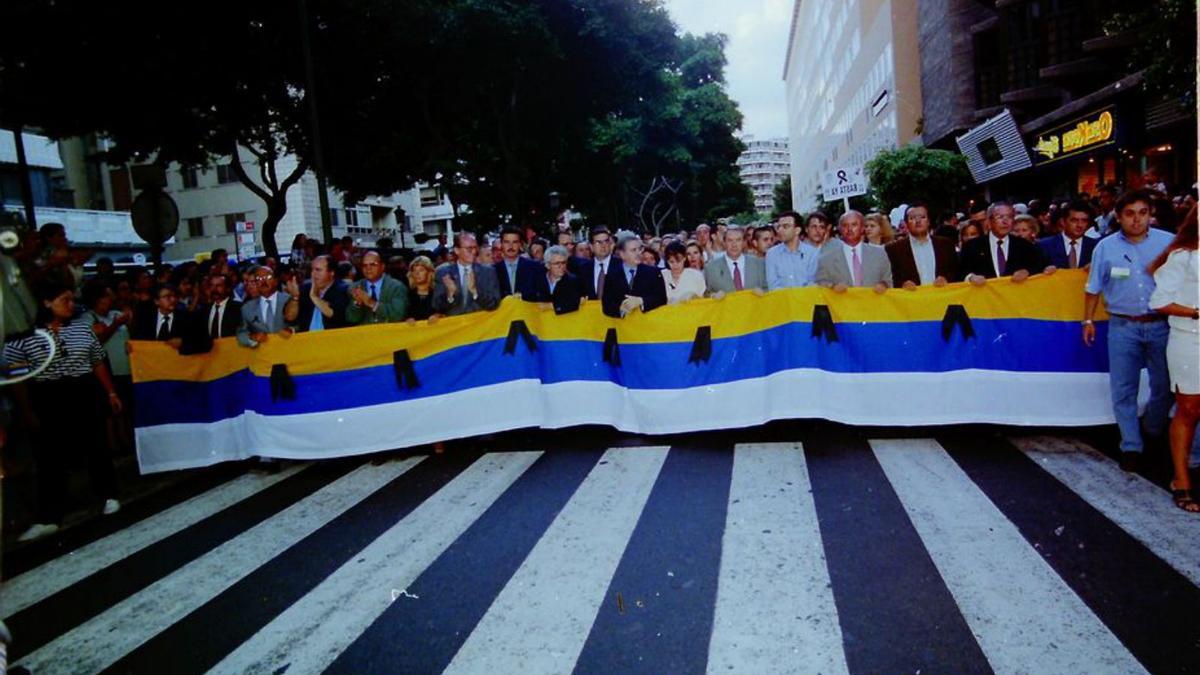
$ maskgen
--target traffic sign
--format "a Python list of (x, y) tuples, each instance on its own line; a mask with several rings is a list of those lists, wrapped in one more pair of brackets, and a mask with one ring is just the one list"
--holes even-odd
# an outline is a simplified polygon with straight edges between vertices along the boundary
[(236, 221), (235, 226), (237, 249), (237, 256), (239, 261), (246, 261), (252, 259), (255, 255), (256, 251), (255, 244), (255, 223), (252, 221)]
[(824, 172), (822, 185), (823, 197), (826, 202), (866, 194), (868, 188), (868, 183), (866, 175), (863, 171), (862, 165), (855, 165)]

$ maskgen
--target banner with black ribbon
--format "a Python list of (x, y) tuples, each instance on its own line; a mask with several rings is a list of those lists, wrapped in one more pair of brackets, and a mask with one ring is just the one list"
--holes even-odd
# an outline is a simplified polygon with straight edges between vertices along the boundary
[(296, 389), (295, 384), (287, 368), (286, 364), (279, 363), (272, 366), (269, 379), (270, 383), (270, 391), (272, 402), (276, 402), (279, 400), (294, 400), (296, 397)]
[(419, 386), (419, 382), (417, 378), (411, 358), (407, 350), (398, 350), (393, 353), (393, 363), (396, 380), (398, 387), (405, 390), (410, 390)]
[(827, 343), (834, 343), (838, 342), (838, 337), (836, 327), (833, 321), (830, 309), (827, 305), (815, 305), (812, 317), (812, 337), (824, 337)]
[(712, 347), (711, 326), (701, 326), (697, 328), (689, 358), (687, 362), (696, 364), (703, 362), (707, 363), (711, 359)]
[(943, 340), (948, 342), (953, 334), (954, 328), (957, 325), (960, 329), (964, 339), (975, 338), (975, 333), (970, 318), (963, 305), (959, 304), (948, 305), (942, 321), (942, 334)]
[(538, 349), (536, 338), (532, 335), (527, 325), (524, 320), (514, 320), (510, 324), (503, 353), (506, 355), (511, 355), (515, 353), (518, 337), (524, 342), (529, 352), (536, 352)]
[(621, 366), (619, 346), (616, 329), (610, 327), (606, 331), (602, 355), (603, 361), (613, 366)]

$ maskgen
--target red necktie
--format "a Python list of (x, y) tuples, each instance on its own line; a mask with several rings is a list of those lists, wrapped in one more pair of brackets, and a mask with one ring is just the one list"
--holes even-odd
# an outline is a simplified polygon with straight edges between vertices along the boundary
[(733, 262), (734, 267), (733, 276), (734, 288), (738, 291), (743, 290), (743, 281), (742, 276), (740, 272), (739, 266), (737, 261)]

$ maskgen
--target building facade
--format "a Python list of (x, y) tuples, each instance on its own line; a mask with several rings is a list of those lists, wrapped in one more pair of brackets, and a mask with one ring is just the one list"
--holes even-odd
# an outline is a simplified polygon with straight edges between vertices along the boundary
[(739, 157), (737, 163), (742, 181), (751, 189), (754, 197), (755, 211), (761, 215), (769, 215), (774, 209), (774, 188), (790, 174), (790, 159), (788, 149), (788, 139), (782, 138), (756, 140), (751, 136), (747, 136), (742, 139), (747, 148)]
[(864, 164), (882, 150), (897, 148), (920, 138), (922, 107), (917, 13), (912, 0), (845, 0), (837, 2), (795, 0), (783, 75), (788, 118), (793, 202), (798, 209), (811, 209), (818, 199), (823, 172)]

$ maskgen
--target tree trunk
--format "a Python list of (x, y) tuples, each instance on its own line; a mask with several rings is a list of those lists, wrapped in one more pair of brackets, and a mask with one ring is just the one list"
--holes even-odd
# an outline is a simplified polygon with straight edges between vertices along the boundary
[(272, 257), (279, 261), (279, 252), (276, 240), (276, 233), (278, 226), (287, 212), (285, 194), (281, 194), (267, 202), (267, 215), (262, 225), (261, 232), (262, 243), (265, 256)]

